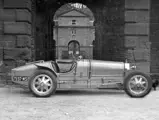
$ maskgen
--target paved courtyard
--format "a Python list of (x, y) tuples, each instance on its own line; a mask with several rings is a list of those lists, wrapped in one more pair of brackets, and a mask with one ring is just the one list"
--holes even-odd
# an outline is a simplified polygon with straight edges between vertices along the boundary
[(123, 91), (108, 90), (102, 91), (97, 90), (69, 91), (59, 91), (55, 93), (57, 94), (48, 98), (37, 98), (32, 95), (28, 90), (24, 90), (20, 88), (16, 88), (12, 86), (6, 86), (0, 88), (0, 120), (159, 120), (159, 91), (152, 91), (149, 95), (144, 98), (138, 99), (131, 98), (126, 95)]

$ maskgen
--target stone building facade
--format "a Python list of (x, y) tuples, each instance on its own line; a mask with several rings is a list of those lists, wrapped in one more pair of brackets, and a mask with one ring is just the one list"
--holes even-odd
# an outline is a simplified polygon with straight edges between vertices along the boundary
[(34, 42), (32, 41), (34, 37), (33, 18), (33, 16), (35, 11), (36, 10), (32, 9), (34, 1), (30, 0), (12, 0), (14, 1), (6, 0), (0, 0), (0, 59), (5, 61), (5, 66), (2, 70), (6, 69), (7, 71), (16, 66), (16, 60), (20, 59), (19, 57), (22, 53), (23, 54), (23, 58), (22, 59), (27, 60), (27, 61), (31, 59), (31, 48)]
[[(83, 2), (83, 0), (74, 0), (77, 2), (87, 5), (93, 13), (95, 18), (94, 27), (95, 25), (95, 37), (93, 55), (94, 59), (108, 60), (119, 61), (125, 61), (126, 58), (128, 62), (135, 62), (140, 69), (147, 72), (159, 73), (159, 44), (158, 40), (159, 36), (158, 32), (159, 26), (159, 16), (158, 12), (159, 6), (159, 1), (155, 0), (99, 0), (101, 1), (90, 0)], [(9, 69), (15, 66), (16, 62), (11, 59), (18, 56), (18, 54), (23, 55), (23, 60), (34, 60), (43, 59), (43, 56), (45, 56), (45, 60), (48, 60), (56, 57), (51, 56), (55, 53), (53, 52), (45, 52), (48, 50), (55, 49), (55, 45), (53, 41), (54, 37), (52, 31), (55, 24), (52, 19), (57, 9), (62, 5), (67, 3), (69, 1), (41, 0), (39, 3), (39, 0), (0, 0), (0, 59), (4, 57), (6, 64), (6, 68)], [(1, 53), (3, 53), (5, 47), (5, 55)], [(46, 44), (43, 47), (44, 42)]]
[[(54, 33), (54, 39), (56, 42), (56, 58), (59, 59), (71, 59), (72, 56), (71, 55), (72, 53), (75, 57), (76, 56), (82, 55), (85, 59), (93, 58), (93, 45), (92, 45), (94, 38), (94, 29), (93, 24), (94, 20), (88, 15), (76, 9), (73, 9), (66, 11), (63, 13), (55, 17), (56, 24), (53, 31)], [(75, 46), (76, 42), (78, 44)], [(71, 44), (72, 42), (72, 46)]]
[(150, 44), (151, 46), (150, 39), (150, 17), (150, 0), (136, 0), (132, 1), (130, 0), (126, 0), (125, 3), (125, 16), (124, 37), (124, 45), (127, 49), (126, 53), (126, 57), (132, 62), (136, 61), (137, 66), (141, 67), (139, 68), (141, 69), (148, 72), (150, 71)]

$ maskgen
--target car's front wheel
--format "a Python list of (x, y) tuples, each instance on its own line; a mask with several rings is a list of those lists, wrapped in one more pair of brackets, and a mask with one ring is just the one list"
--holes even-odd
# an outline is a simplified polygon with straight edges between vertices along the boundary
[(35, 96), (40, 97), (48, 97), (54, 93), (55, 93), (57, 85), (57, 83), (55, 75), (50, 72), (51, 71), (46, 70), (42, 70), (44, 69), (36, 71), (34, 75), (30, 78), (29, 84), (29, 88), (30, 90)]
[(152, 86), (152, 82), (151, 78), (147, 75), (143, 73), (139, 72), (133, 72), (131, 73), (125, 78), (124, 83), (124, 87), (125, 91), (129, 96), (139, 98), (146, 96), (151, 90)]

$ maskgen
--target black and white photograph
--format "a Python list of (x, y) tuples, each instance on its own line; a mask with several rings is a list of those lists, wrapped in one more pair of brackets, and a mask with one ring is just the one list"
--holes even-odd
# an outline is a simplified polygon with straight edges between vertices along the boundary
[(0, 120), (159, 120), (159, 30), (159, 0), (0, 0)]

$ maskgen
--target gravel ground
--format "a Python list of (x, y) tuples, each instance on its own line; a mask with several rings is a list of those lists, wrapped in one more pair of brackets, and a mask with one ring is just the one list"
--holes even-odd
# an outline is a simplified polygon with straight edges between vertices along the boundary
[(5, 86), (0, 88), (0, 120), (159, 120), (159, 90), (155, 91), (152, 91), (149, 95), (144, 98), (137, 99), (128, 97), (123, 91), (108, 90), (104, 90), (100, 91), (100, 90), (66, 91), (57, 91), (56, 94), (48, 98), (37, 98), (33, 96), (30, 92), (22, 89), (9, 86)]

